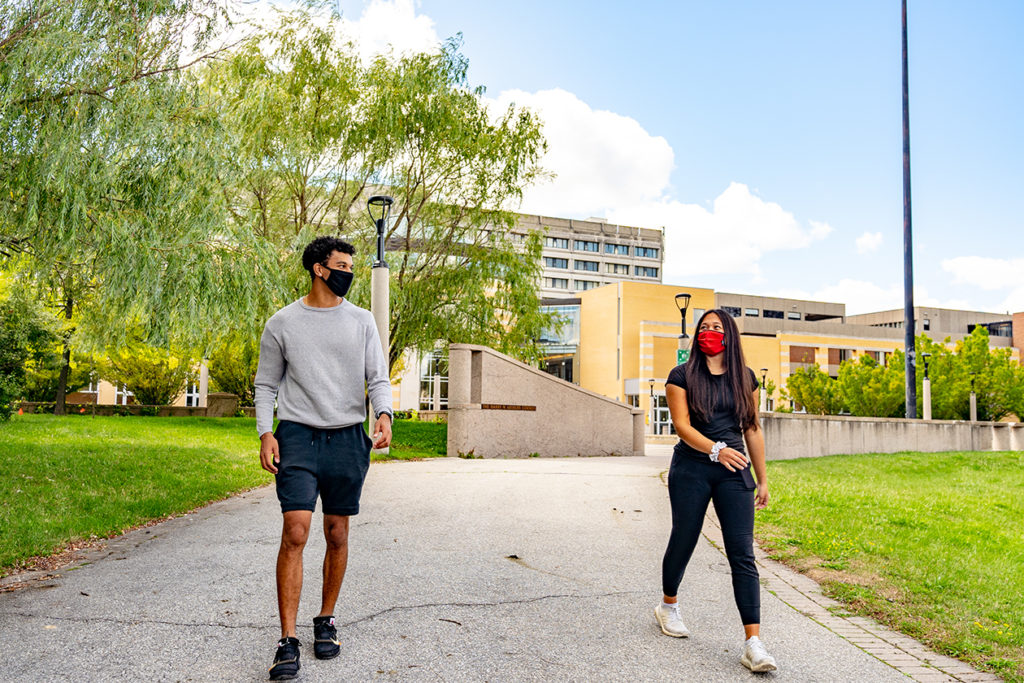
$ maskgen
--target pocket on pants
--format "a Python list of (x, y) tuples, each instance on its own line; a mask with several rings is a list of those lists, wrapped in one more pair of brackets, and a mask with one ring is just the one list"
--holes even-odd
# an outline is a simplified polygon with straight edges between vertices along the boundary
[(756, 483), (753, 477), (751, 470), (751, 466), (749, 465), (740, 471), (744, 484), (748, 490), (752, 491), (756, 489)]

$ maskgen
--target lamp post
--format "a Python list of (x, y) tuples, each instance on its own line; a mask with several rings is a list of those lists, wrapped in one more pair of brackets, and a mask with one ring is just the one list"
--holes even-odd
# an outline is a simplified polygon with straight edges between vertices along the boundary
[(655, 434), (655, 424), (654, 401), (654, 391), (655, 379), (649, 379), (650, 393), (650, 397), (649, 401), (650, 405), (650, 418), (651, 434)]
[(976, 372), (971, 372), (970, 385), (970, 422), (977, 422), (977, 403), (975, 389), (975, 382)]
[(767, 399), (768, 399), (766, 387), (766, 376), (769, 368), (761, 368), (762, 377), (761, 382), (761, 403), (760, 410), (763, 412), (767, 412)]
[(690, 293), (680, 293), (675, 296), (675, 301), (681, 315), (681, 333), (678, 339), (677, 360), (677, 365), (680, 365), (688, 361), (689, 353), (688, 342), (689, 338), (686, 331), (686, 315), (691, 297)]
[[(390, 303), (389, 286), (390, 282), (388, 266), (384, 259), (385, 231), (393, 200), (391, 196), (373, 195), (367, 202), (368, 212), (374, 223), (377, 234), (377, 248), (376, 259), (372, 266), (371, 289), (371, 312), (375, 322), (386, 362), (389, 357), (390, 338), (389, 331), (389, 316)], [(386, 453), (389, 449), (382, 449), (378, 452)]]
[(908, 70), (907, 15), (907, 1), (902, 0), (902, 102), (903, 150), (904, 266), (904, 295), (905, 387), (905, 416), (911, 419), (916, 418), (916, 403), (915, 323), (914, 314), (912, 251), (912, 232), (909, 105)]
[(922, 382), (923, 420), (932, 420), (931, 394), (929, 372), (929, 361), (931, 354), (927, 352), (921, 354), (924, 365), (924, 377)]

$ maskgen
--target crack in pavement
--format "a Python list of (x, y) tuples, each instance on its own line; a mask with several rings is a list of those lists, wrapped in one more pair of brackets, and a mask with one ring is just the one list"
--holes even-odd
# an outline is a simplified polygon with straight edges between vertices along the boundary
[(580, 599), (611, 597), (629, 595), (645, 594), (650, 591), (623, 591), (590, 595), (570, 594), (559, 594), (539, 596), (532, 598), (493, 602), (471, 603), (428, 603), (406, 606), (394, 606), (352, 621), (342, 624), (343, 627), (347, 627), (377, 618), (394, 611), (410, 610), (439, 607), (463, 607), (467, 608), (480, 607), (497, 607), (506, 605), (527, 604), (548, 600), (565, 598)]
[[(243, 629), (256, 630), (268, 630), (277, 629), (278, 625), (268, 625), (264, 626), (244, 624), (181, 622), (153, 619), (125, 619), (113, 617), (76, 617), (45, 615), (20, 612), (6, 612), (2, 616), (86, 624), (107, 623), (122, 625), (164, 625), (180, 627)], [(414, 605), (397, 605), (339, 625), (344, 628), (375, 619), (391, 612), (442, 607), (498, 607), (506, 605), (527, 604), (546, 600), (567, 598), (578, 599), (610, 597), (641, 594), (649, 591), (622, 591), (589, 595), (571, 594), (559, 594), (539, 596), (532, 598), (505, 601), (470, 603), (426, 603)], [(311, 623), (301, 625), (311, 627)]]

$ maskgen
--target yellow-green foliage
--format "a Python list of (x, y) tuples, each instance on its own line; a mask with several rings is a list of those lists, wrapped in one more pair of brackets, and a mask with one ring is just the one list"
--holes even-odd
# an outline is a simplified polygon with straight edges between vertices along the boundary
[(180, 358), (170, 352), (137, 342), (119, 352), (112, 353), (103, 364), (103, 375), (111, 381), (122, 384), (133, 393), (137, 403), (145, 405), (167, 405), (174, 401), (184, 390), (187, 384), (194, 376), (194, 371), (190, 360)]

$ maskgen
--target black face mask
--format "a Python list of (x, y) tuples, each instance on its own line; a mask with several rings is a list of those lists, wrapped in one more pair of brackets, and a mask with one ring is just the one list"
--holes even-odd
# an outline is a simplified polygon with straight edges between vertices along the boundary
[(329, 289), (338, 297), (345, 297), (351, 286), (353, 279), (353, 272), (327, 268), (330, 272), (329, 277), (324, 280)]

